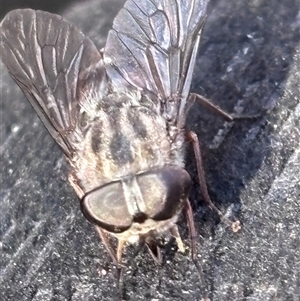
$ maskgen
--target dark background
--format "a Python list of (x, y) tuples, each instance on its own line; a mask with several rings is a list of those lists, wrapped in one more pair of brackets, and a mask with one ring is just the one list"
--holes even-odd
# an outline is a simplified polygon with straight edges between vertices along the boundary
[(43, 10), (45, 10), (53, 13), (57, 13), (66, 7), (67, 7), (72, 4), (76, 4), (76, 2), (82, 2), (84, 1), (76, 0), (63, 0), (65, 1), (57, 0), (50, 0), (52, 1), (44, 0), (2, 0), (0, 5), (1, 13), (0, 11), (1, 17), (2, 20), (3, 16), (13, 9), (28, 8)]
[[(196, 131), (200, 138), (210, 194), (216, 205), (225, 213), (234, 214), (242, 222), (242, 229), (236, 234), (219, 222), (218, 217), (202, 204), (195, 168), (195, 160), (189, 147), (187, 155), (187, 168), (195, 181), (191, 197), (199, 236), (197, 242), (200, 262), (203, 269), (211, 300), (300, 300), (300, 211), (299, 207), (300, 187), (300, 108), (299, 104), (300, 28), (299, 0), (252, 0), (248, 1), (215, 0), (210, 3), (206, 25), (195, 70), (192, 91), (202, 94), (229, 112), (252, 115), (266, 111), (258, 120), (228, 123), (196, 104), (191, 111), (187, 127)], [(10, 78), (2, 64), (1, 69), (1, 121), (0, 125), (1, 177), (0, 229), (1, 245), (0, 300), (52, 300), (119, 300), (114, 280), (115, 269), (92, 227), (82, 216), (76, 196), (67, 181), (67, 165), (58, 147), (47, 132), (18, 88)], [(180, 222), (180, 230), (188, 250), (185, 255), (176, 252), (175, 244), (169, 243), (165, 249), (165, 261), (162, 267), (157, 267), (146, 252), (132, 259), (134, 248), (128, 247), (124, 260), (128, 267), (124, 274), (123, 299), (128, 300), (201, 300), (198, 274), (190, 258), (188, 233), (184, 218)], [(33, 7), (59, 13), (74, 23), (100, 47), (104, 45), (106, 34), (123, 2), (118, 0), (84, 1), (77, 0), (59, 5), (62, 1), (2, 1), (1, 16), (13, 7)]]

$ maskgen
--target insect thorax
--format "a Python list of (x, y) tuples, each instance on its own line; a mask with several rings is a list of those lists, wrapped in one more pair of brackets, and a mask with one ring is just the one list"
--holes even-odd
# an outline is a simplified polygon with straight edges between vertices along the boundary
[(104, 184), (144, 172), (150, 170), (168, 165), (175, 165), (183, 168), (183, 146), (181, 134), (179, 132), (175, 141), (170, 137), (169, 126), (165, 118), (159, 114), (159, 110), (153, 107), (153, 102), (148, 102), (152, 105), (149, 107), (147, 101), (142, 102), (138, 97), (142, 96), (127, 94), (112, 94), (99, 100), (91, 99), (89, 102), (89, 107), (85, 107), (86, 117), (85, 124), (86, 128), (81, 151), (79, 151), (74, 161), (75, 171), (75, 176), (81, 188), (84, 192), (88, 192)]

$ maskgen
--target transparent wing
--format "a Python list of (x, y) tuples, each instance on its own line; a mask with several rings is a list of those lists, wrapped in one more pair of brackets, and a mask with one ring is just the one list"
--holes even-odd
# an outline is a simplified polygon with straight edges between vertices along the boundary
[(67, 156), (71, 157), (76, 148), (77, 139), (74, 131), (78, 125), (81, 103), (85, 101), (83, 97), (84, 91), (92, 85), (95, 90), (95, 85), (103, 87), (106, 83), (106, 76), (101, 55), (92, 42), (78, 30), (60, 17), (46, 12), (25, 9), (10, 12), (4, 19), (0, 25), (0, 31), (1, 43), (0, 48), (1, 58), (13, 78), (23, 91), (50, 133), (56, 141), (62, 148)]
[(179, 112), (184, 108), (189, 91), (202, 27), (204, 23), (207, 4), (208, 0), (150, 0), (146, 1), (134, 0), (128, 0), (113, 22), (113, 28), (109, 33), (104, 52), (104, 61), (106, 65), (107, 72), (115, 87), (127, 87), (131, 86), (154, 93), (162, 100), (178, 101), (177, 105)]

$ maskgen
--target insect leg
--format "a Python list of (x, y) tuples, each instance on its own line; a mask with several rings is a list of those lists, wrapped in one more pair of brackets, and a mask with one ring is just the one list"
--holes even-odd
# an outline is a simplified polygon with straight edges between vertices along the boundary
[(77, 179), (75, 175), (71, 172), (68, 176), (68, 179), (71, 185), (74, 189), (79, 198), (82, 199), (84, 197), (84, 193), (82, 189), (80, 187), (77, 182)]
[[(115, 277), (116, 283), (120, 296), (122, 295), (121, 290), (122, 280), (122, 270), (123, 266), (121, 265), (122, 251), (125, 242), (120, 240), (118, 246), (117, 251), (117, 255), (115, 252), (112, 247), (107, 234), (101, 228), (96, 226), (96, 229), (107, 251), (108, 252), (117, 268), (117, 273)], [(121, 300), (123, 300), (122, 297)]]
[[(106, 233), (99, 227), (96, 226), (96, 229), (107, 251), (111, 257), (113, 261), (114, 264), (118, 267), (120, 267), (120, 261), (118, 261), (118, 257), (114, 250), (113, 249), (110, 242), (108, 237)], [(118, 252), (119, 250), (119, 245), (118, 247)]]
[(162, 256), (160, 247), (157, 243), (156, 241), (148, 241), (147, 243), (146, 241), (146, 246), (155, 263), (159, 265), (162, 263)]
[(184, 253), (185, 249), (184, 245), (180, 236), (178, 229), (177, 225), (173, 226), (170, 230), (171, 235), (176, 239), (177, 245), (180, 251), (180, 252)]
[(229, 114), (224, 111), (219, 107), (208, 100), (208, 99), (201, 95), (193, 93), (191, 93), (190, 96), (193, 97), (193, 100), (196, 101), (209, 110), (225, 119), (228, 122), (230, 122), (234, 120), (234, 118)]
[(238, 220), (233, 222), (223, 215), (221, 211), (215, 206), (211, 200), (208, 192), (207, 185), (205, 177), (205, 172), (203, 167), (203, 163), (202, 159), (201, 150), (198, 137), (196, 133), (192, 131), (190, 131), (187, 135), (190, 141), (191, 140), (192, 141), (194, 153), (195, 154), (198, 176), (200, 184), (201, 193), (203, 197), (204, 202), (213, 210), (217, 213), (222, 221), (223, 222), (228, 225), (232, 228), (233, 232), (237, 232), (240, 230), (241, 226), (239, 221)]
[(193, 97), (193, 101), (196, 101), (217, 115), (221, 116), (225, 121), (229, 122), (241, 120), (254, 120), (259, 118), (263, 115), (261, 114), (253, 115), (247, 116), (249, 115), (236, 115), (230, 114), (221, 109), (219, 106), (215, 105), (209, 100), (203, 96), (198, 94), (192, 93), (191, 92), (190, 97)]
[(125, 241), (123, 240), (118, 240), (118, 244), (117, 249), (116, 257), (118, 264), (120, 264), (122, 259), (122, 254), (125, 243)]
[(187, 135), (189, 139), (192, 143), (195, 156), (196, 160), (197, 169), (200, 185), (201, 193), (203, 197), (205, 203), (220, 216), (221, 220), (223, 218), (223, 214), (221, 212), (213, 203), (210, 198), (207, 187), (203, 165), (201, 151), (199, 143), (198, 137), (195, 132), (191, 131), (187, 134)]
[(186, 215), (189, 231), (191, 242), (191, 256), (199, 275), (200, 280), (202, 288), (203, 294), (205, 298), (201, 300), (210, 300), (207, 296), (207, 292), (205, 283), (205, 279), (202, 268), (199, 263), (196, 256), (197, 250), (196, 245), (197, 233), (194, 222), (193, 212), (189, 199), (187, 199), (185, 203), (185, 209)]

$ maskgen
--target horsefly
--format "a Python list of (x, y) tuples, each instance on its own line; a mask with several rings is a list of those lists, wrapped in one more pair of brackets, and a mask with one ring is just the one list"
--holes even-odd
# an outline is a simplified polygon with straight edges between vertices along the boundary
[[(205, 200), (215, 209), (209, 198), (202, 168), (201, 155), (197, 137), (193, 132), (185, 133), (184, 127), (188, 111), (197, 96), (190, 93), (191, 81), (201, 34), (206, 16), (207, 0), (166, 1), (162, 0), (128, 0), (115, 19), (103, 50), (99, 51), (90, 39), (58, 15), (29, 9), (15, 10), (7, 14), (1, 24), (1, 57), (9, 72), (26, 96), (51, 135), (63, 151), (70, 165), (69, 181), (78, 195), (84, 216), (94, 225), (115, 264), (121, 264), (123, 248), (128, 243), (148, 246), (153, 258), (160, 259), (159, 239), (167, 234), (174, 236), (180, 251), (185, 251), (176, 223), (182, 210), (186, 209), (191, 236), (195, 235), (192, 212), (188, 197), (192, 179), (185, 169), (185, 146), (187, 138), (191, 140), (194, 148), (201, 187)], [(110, 234), (118, 240), (117, 250), (112, 247)], [(195, 256), (195, 243), (193, 241), (192, 256)]]

